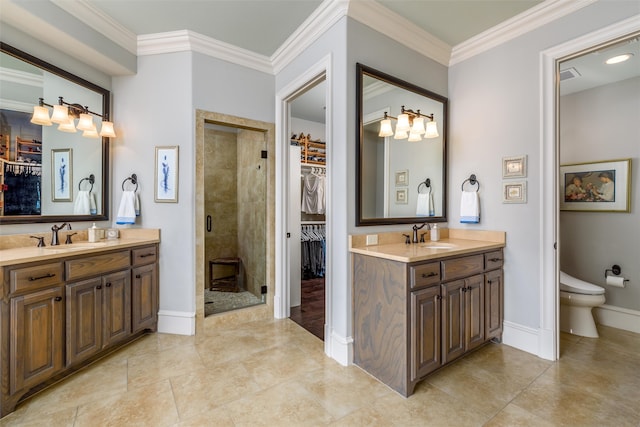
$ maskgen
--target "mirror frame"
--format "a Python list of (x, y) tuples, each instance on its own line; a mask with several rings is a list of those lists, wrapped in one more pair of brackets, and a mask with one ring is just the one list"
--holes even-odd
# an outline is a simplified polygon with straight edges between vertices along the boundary
[[(447, 181), (448, 177), (447, 171), (448, 101), (449, 99), (423, 88), (357, 62), (356, 67), (356, 193), (356, 226), (366, 226), (400, 224), (409, 224), (429, 222), (447, 222)], [(362, 218), (362, 198), (363, 188), (362, 169), (364, 136), (363, 109), (363, 78), (366, 74), (387, 83), (437, 101), (443, 103), (443, 120), (441, 128), (443, 147), (442, 157), (443, 167), (443, 185), (442, 216), (432, 217), (401, 217), (379, 218)]]
[[(110, 187), (109, 186), (109, 177), (110, 173), (109, 164), (109, 139), (102, 136), (102, 214), (94, 215), (28, 215), (0, 216), (0, 224), (52, 223), (56, 222), (73, 221), (101, 221), (108, 220), (110, 207), (109, 202)], [(110, 91), (88, 81), (5, 43), (0, 41), (0, 51), (65, 79), (71, 82), (102, 95), (102, 115), (106, 112), (111, 116), (110, 107)]]

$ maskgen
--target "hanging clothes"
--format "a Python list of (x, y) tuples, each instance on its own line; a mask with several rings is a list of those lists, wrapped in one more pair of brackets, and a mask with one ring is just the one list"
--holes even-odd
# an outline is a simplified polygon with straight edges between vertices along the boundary
[(301, 232), (301, 266), (302, 278), (305, 279), (324, 277), (325, 273), (326, 253), (325, 225), (302, 225)]
[(301, 211), (308, 214), (325, 214), (326, 210), (325, 188), (326, 186), (326, 177), (320, 168), (313, 168), (311, 172), (303, 176), (302, 191), (302, 200)]

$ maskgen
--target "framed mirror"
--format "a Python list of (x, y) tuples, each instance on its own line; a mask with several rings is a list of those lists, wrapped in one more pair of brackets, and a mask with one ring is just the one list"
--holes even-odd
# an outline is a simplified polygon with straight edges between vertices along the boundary
[(356, 226), (433, 222), (445, 222), (447, 201), (447, 121), (448, 99), (425, 89), (361, 64), (357, 64), (356, 88), (357, 98), (357, 143)]
[(4, 43), (0, 44), (0, 170), (0, 224), (37, 223), (68, 221), (94, 221), (107, 220), (109, 211), (109, 142), (107, 137), (85, 137), (82, 131), (70, 133), (59, 130), (58, 125), (46, 126), (31, 123), (34, 108), (42, 98), (46, 106), (58, 105), (60, 96), (72, 111), (74, 105), (90, 109), (100, 128), (100, 116), (107, 116), (110, 111), (110, 95), (109, 91), (55, 66)]

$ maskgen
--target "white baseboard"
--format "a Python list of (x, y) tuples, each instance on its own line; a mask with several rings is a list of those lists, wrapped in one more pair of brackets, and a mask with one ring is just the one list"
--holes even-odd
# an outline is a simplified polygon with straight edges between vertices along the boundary
[(593, 312), (596, 318), (597, 323), (607, 326), (636, 333), (640, 333), (640, 311), (613, 306), (607, 304), (594, 308)]
[(325, 353), (330, 357), (339, 363), (344, 366), (350, 366), (353, 362), (353, 337), (343, 337), (332, 331), (325, 325)]
[(507, 321), (503, 321), (503, 343), (510, 346), (529, 353), (539, 356), (539, 345), (540, 336), (539, 330)]
[(163, 333), (183, 335), (195, 335), (195, 320), (196, 312), (184, 312), (161, 310), (158, 313), (158, 332)]

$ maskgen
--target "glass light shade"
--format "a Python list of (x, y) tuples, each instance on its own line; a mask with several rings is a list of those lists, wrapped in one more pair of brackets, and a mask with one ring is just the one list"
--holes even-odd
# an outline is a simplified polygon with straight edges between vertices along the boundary
[(84, 131), (82, 135), (83, 137), (94, 138), (99, 138), (99, 135), (96, 128), (95, 124), (92, 123), (92, 128)]
[(49, 117), (49, 111), (47, 107), (41, 106), (34, 106), (33, 114), (30, 122), (38, 125), (49, 126), (53, 125)]
[(393, 134), (393, 130), (391, 124), (391, 120), (389, 119), (385, 119), (380, 121), (380, 129), (379, 136), (382, 137), (392, 136)]
[(413, 129), (409, 134), (408, 141), (411, 142), (417, 142), (422, 140), (421, 134), (417, 132), (413, 132)]
[(396, 131), (394, 137), (394, 139), (404, 139), (408, 138), (408, 133), (405, 131), (398, 131), (396, 126)]
[(439, 136), (438, 130), (437, 127), (437, 123), (434, 121), (429, 121), (431, 122), (427, 122), (426, 129), (425, 138), (435, 138)]
[(64, 124), (68, 123), (69, 119), (69, 114), (68, 107), (64, 105), (54, 105), (53, 113), (51, 119), (52, 123)]
[(82, 113), (84, 114), (80, 114), (79, 123), (78, 121), (77, 129), (85, 131), (89, 131), (93, 129), (95, 132), (95, 126), (93, 123), (93, 119), (92, 115)]
[(410, 129), (409, 117), (408, 114), (400, 114), (398, 117), (398, 122), (396, 126), (396, 132), (408, 132)]
[(422, 117), (417, 117), (413, 119), (413, 124), (411, 129), (411, 133), (416, 133), (420, 135), (421, 135), (425, 134), (426, 130), (425, 131), (424, 118)]
[(72, 116), (68, 116), (67, 122), (59, 124), (58, 129), (59, 131), (71, 133), (75, 133), (76, 131), (74, 120)]
[(101, 129), (100, 136), (105, 137), (109, 137), (114, 138), (117, 136), (116, 135), (114, 131), (113, 123), (108, 121), (104, 121), (103, 120)]

